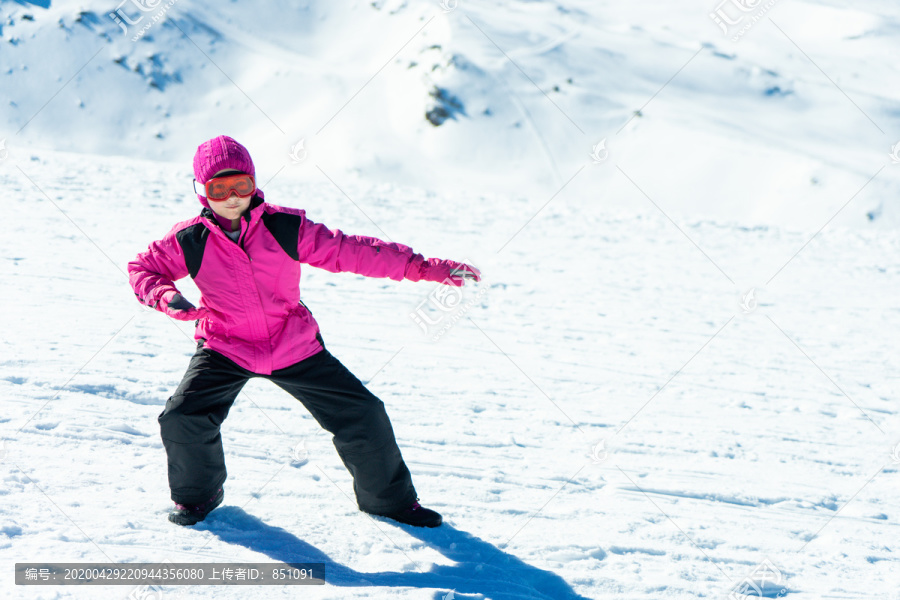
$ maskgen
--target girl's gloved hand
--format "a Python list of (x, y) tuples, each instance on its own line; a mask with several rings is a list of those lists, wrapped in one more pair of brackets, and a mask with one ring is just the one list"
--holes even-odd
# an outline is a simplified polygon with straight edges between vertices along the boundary
[(481, 272), (474, 266), (462, 263), (456, 263), (461, 266), (451, 269), (449, 275), (452, 285), (463, 286), (467, 280), (481, 281)]
[(160, 304), (162, 307), (162, 311), (174, 319), (186, 321), (196, 320), (205, 316), (208, 312), (205, 307), (197, 308), (183, 297), (180, 293), (174, 291), (170, 291), (163, 295)]
[(425, 259), (419, 254), (411, 263), (406, 276), (409, 280), (416, 281), (424, 280), (438, 282), (446, 285), (463, 286), (467, 280), (481, 281), (481, 272), (473, 266), (456, 261), (433, 258)]

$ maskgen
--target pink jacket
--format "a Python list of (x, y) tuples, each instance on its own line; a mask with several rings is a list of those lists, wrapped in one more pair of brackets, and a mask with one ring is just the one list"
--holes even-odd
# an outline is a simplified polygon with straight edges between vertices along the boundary
[[(335, 272), (351, 272), (372, 277), (436, 281), (456, 285), (462, 283), (448, 279), (451, 270), (462, 265), (453, 261), (426, 259), (405, 245), (387, 242), (371, 237), (346, 235), (339, 230), (331, 230), (306, 218), (304, 210), (275, 206), (256, 196), (241, 219), (241, 234), (237, 243), (227, 237), (210, 209), (206, 207), (198, 217), (176, 224), (164, 238), (153, 242), (128, 265), (130, 283), (139, 301), (179, 319), (196, 321), (195, 339), (251, 371), (262, 375), (292, 365), (322, 350), (318, 324), (300, 298), (299, 282), (303, 263)], [(168, 304), (178, 291), (174, 282), (190, 274), (201, 293), (199, 309), (189, 311), (169, 309)]]

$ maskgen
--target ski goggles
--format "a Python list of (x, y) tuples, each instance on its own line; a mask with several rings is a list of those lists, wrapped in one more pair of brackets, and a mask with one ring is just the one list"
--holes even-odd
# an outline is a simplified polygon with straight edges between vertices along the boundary
[(198, 190), (198, 183), (196, 178), (193, 183), (195, 192), (204, 196), (211, 201), (223, 201), (230, 197), (233, 192), (239, 196), (250, 196), (256, 189), (255, 180), (253, 176), (246, 174), (236, 174), (211, 179), (204, 185), (202, 191)]

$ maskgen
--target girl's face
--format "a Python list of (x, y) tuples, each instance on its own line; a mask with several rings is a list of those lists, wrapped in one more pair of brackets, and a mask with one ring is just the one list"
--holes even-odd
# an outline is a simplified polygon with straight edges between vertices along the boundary
[[(210, 208), (218, 215), (230, 220), (234, 221), (240, 218), (240, 217), (249, 206), (253, 194), (246, 196), (238, 196), (233, 190), (231, 194), (227, 199), (220, 201), (208, 201)], [(224, 170), (216, 173), (213, 178), (230, 171)]]

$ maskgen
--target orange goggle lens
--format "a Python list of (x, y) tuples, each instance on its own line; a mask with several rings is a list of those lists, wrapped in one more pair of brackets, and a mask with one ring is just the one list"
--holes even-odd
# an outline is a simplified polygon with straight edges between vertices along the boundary
[(238, 174), (211, 179), (205, 185), (206, 196), (208, 200), (215, 201), (225, 201), (233, 192), (240, 196), (250, 196), (256, 189), (255, 181), (253, 176), (245, 174)]

